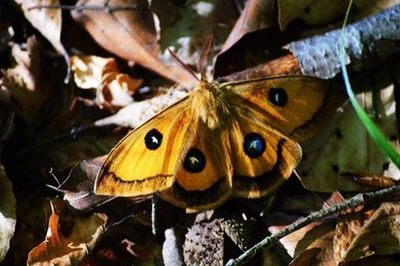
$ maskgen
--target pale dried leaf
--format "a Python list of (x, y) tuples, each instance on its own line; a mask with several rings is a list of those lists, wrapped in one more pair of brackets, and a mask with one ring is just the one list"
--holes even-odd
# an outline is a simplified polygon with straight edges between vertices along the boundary
[(86, 89), (97, 89), (98, 93), (97, 92), (98, 97), (97, 100), (100, 105), (110, 105), (114, 107), (118, 107), (125, 106), (133, 102), (132, 94), (134, 94), (142, 83), (142, 79), (134, 79), (125, 74), (120, 72), (119, 68), (115, 59), (113, 58), (104, 58), (96, 56), (73, 56), (71, 58), (75, 81), (79, 87)]
[(88, 254), (104, 231), (104, 227), (107, 219), (104, 215), (94, 214), (88, 217), (74, 217), (67, 209), (67, 205), (57, 198), (51, 201), (53, 212), (49, 219), (49, 226), (46, 238), (43, 242), (31, 250), (28, 255), (27, 265), (80, 265), (82, 261)]
[(117, 113), (109, 117), (96, 121), (95, 124), (97, 126), (104, 126), (108, 125), (113, 124), (125, 127), (135, 128), (155, 115), (167, 107), (173, 104), (187, 96), (187, 92), (183, 90), (174, 89), (170, 89), (167, 93), (156, 97), (149, 100), (145, 100), (140, 102), (134, 102), (118, 111)]
[(63, 55), (68, 65), (69, 63), (68, 55), (60, 39), (61, 35), (62, 21), (62, 13), (60, 8), (47, 8), (29, 9), (36, 6), (45, 5), (58, 5), (60, 4), (59, 0), (13, 0), (20, 4), (25, 16), (30, 23), (48, 40), (59, 53)]
[[(385, 255), (400, 254), (400, 204), (399, 202), (389, 202), (387, 203), (383, 203), (375, 212), (371, 211), (367, 212), (361, 219), (359, 218), (355, 220), (361, 222), (362, 226), (357, 226), (356, 231), (353, 230), (354, 236), (351, 240), (346, 249), (342, 249), (342, 252), (335, 252), (335, 257), (337, 262), (344, 261), (351, 261), (366, 257), (373, 255)], [(337, 226), (337, 230), (335, 238), (340, 239), (346, 236), (345, 234), (350, 230), (345, 231), (341, 230), (339, 231)], [(353, 223), (353, 221), (348, 221), (348, 223)]]
[(163, 261), (165, 265), (170, 265), (177, 266), (184, 265), (183, 258), (183, 250), (182, 248), (184, 240), (184, 232), (183, 228), (177, 227), (173, 227), (175, 228), (167, 229), (165, 232), (165, 241), (164, 241), (162, 249)]
[(21, 117), (28, 121), (40, 120), (42, 115), (41, 110), (46, 101), (51, 95), (52, 84), (46, 76), (42, 68), (41, 63), (40, 47), (35, 37), (30, 37), (27, 41), (27, 47), (25, 51), (20, 45), (14, 44), (12, 48), (12, 55), (17, 64), (14, 68), (7, 69), (2, 82), (5, 89), (12, 95), (12, 99), (16, 102), (13, 106)]
[(3, 260), (10, 246), (10, 241), (14, 234), (16, 223), (16, 208), (15, 210), (16, 201), (13, 193), (12, 188), (11, 182), (7, 179), (4, 167), (0, 163), (0, 262)]

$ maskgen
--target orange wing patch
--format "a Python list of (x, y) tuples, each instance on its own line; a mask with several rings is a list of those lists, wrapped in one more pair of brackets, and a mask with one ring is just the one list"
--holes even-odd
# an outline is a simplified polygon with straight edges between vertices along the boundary
[(181, 162), (176, 169), (175, 182), (171, 188), (159, 194), (161, 198), (165, 199), (180, 207), (197, 211), (214, 208), (220, 205), (228, 199), (231, 193), (228, 183), (231, 173), (231, 169), (226, 147), (229, 145), (226, 132), (222, 132), (219, 130), (211, 130), (204, 125), (198, 125), (202, 128), (196, 128), (196, 134), (190, 143), (186, 150), (182, 150)]
[[(241, 120), (234, 124), (230, 134), (231, 158), (233, 167), (232, 190), (235, 196), (247, 198), (258, 198), (266, 195), (276, 190), (290, 175), (299, 162), (302, 154), (300, 146), (280, 133), (265, 125), (262, 125), (255, 121)], [(250, 117), (253, 114), (249, 113)]]
[(326, 119), (344, 100), (344, 96), (343, 91), (339, 90), (329, 82), (317, 78), (297, 76), (289, 76), (287, 77), (274, 77), (267, 79), (262, 79), (233, 83), (227, 83), (223, 89), (231, 89), (240, 95), (242, 100), (237, 104), (250, 107), (259, 114), (258, 119), (271, 127), (279, 130), (286, 135), (297, 141), (302, 140), (313, 134), (323, 123)]
[(188, 107), (187, 100), (183, 100), (162, 112), (141, 126), (130, 133), (123, 139), (112, 149), (101, 170), (96, 181), (96, 185), (95, 190), (97, 194), (104, 195), (127, 196), (136, 196), (149, 194), (166, 189), (172, 185), (174, 177), (175, 168), (178, 163), (181, 146), (179, 143), (184, 143), (186, 138), (190, 133), (191, 115)]

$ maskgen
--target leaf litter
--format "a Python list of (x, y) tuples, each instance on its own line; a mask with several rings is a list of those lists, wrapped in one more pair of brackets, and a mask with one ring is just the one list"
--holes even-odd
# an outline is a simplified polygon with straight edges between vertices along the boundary
[[(165, 48), (172, 48), (184, 62), (194, 67), (208, 27), (214, 32), (217, 40), (216, 51), (236, 51), (238, 44), (249, 55), (253, 50), (245, 40), (257, 40), (257, 34), (290, 42), (307, 31), (334, 25), (343, 15), (343, 4), (316, 4), (309, 1), (248, 1), (244, 3), (219, 1), (184, 3), (169, 1), (150, 4), (146, 1), (78, 1), (69, 13), (57, 8), (38, 7), (42, 5), (74, 5), (69, 1), (16, 1), (17, 5), (5, 4), (4, 8), (16, 17), (0, 13), (9, 27), (11, 41), (0, 48), (0, 58), (13, 58), (1, 64), (0, 85), (0, 110), (12, 110), (12, 123), (4, 123), (1, 116), (1, 156), (5, 170), (1, 176), (10, 180), (14, 186), (15, 199), (7, 180), (0, 188), (9, 192), (0, 194), (5, 208), (0, 209), (0, 214), (10, 216), (2, 226), (5, 237), (1, 237), (0, 260), (7, 264), (45, 265), (51, 263), (98, 265), (101, 261), (109, 265), (152, 265), (164, 262), (168, 265), (197, 264), (222, 265), (267, 236), (297, 220), (363, 190), (368, 190), (391, 184), (375, 181), (381, 177), (398, 179), (398, 170), (374, 151), (361, 127), (354, 128), (356, 121), (349, 111), (338, 114), (344, 116), (333, 130), (321, 134), (314, 143), (328, 138), (323, 148), (306, 148), (304, 164), (298, 170), (301, 183), (293, 176), (274, 197), (252, 201), (233, 201), (218, 209), (198, 214), (188, 214), (171, 206), (160, 208), (161, 221), (152, 223), (151, 197), (136, 199), (119, 199), (93, 195), (93, 182), (104, 155), (126, 131), (118, 127), (134, 128), (165, 107), (186, 96), (194, 82), (193, 78), (172, 61)], [(399, 254), (398, 203), (394, 197), (390, 202), (354, 208), (310, 224), (275, 243), (252, 260), (252, 265), (331, 265), (353, 263), (393, 262), (393, 257)], [(379, 105), (367, 99), (365, 107), (377, 112), (377, 120), (390, 136), (397, 136), (395, 115), (393, 87), (377, 84), (382, 81), (389, 86), (394, 80), (377, 75), (376, 89), (381, 91)], [(283, 43), (272, 43), (259, 49), (269, 56), (257, 58), (262, 61), (290, 62), (286, 69), (295, 70), (295, 60), (285, 61)], [(358, 16), (366, 16), (392, 5), (397, 1), (370, 2), (356, 1), (360, 8)], [(225, 73), (247, 60), (246, 56), (224, 53), (232, 59), (213, 71)], [(370, 81), (367, 77), (354, 74), (354, 79), (367, 89)], [(365, 155), (361, 160), (352, 160), (352, 146)], [(71, 67), (75, 78), (65, 85), (63, 78)], [(342, 175), (344, 172), (361, 180), (374, 179), (362, 184)], [(75, 27), (67, 26), (75, 20), (84, 30), (79, 32)], [(333, 154), (333, 150), (348, 153), (349, 158)], [(76, 36), (74, 42), (65, 42), (63, 36)], [(159, 226), (156, 236), (152, 234), (152, 224)], [(79, 33), (86, 35), (84, 43), (79, 43)], [(17, 217), (23, 226), (14, 228)], [(272, 73), (280, 73), (280, 66), (272, 69)], [(389, 76), (399, 68), (387, 69)], [(169, 89), (172, 81), (181, 85)], [(337, 190), (351, 190), (338, 196)], [(124, 5), (126, 10), (115, 10)], [(283, 35), (272, 36), (274, 31)], [(14, 211), (16, 199), (17, 205), (16, 216)], [(263, 70), (270, 75), (271, 69)]]

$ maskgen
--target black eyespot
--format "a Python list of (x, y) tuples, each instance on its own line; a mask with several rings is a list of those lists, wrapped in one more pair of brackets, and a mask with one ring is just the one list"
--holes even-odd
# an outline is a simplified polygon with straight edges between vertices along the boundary
[(250, 133), (245, 136), (243, 145), (245, 153), (251, 158), (256, 158), (262, 155), (266, 148), (266, 143), (262, 136), (256, 133)]
[(184, 168), (189, 172), (193, 173), (197, 173), (202, 171), (205, 167), (206, 163), (206, 159), (202, 152), (199, 150), (195, 148), (191, 148), (186, 155), (185, 159), (183, 163)]
[(144, 137), (146, 147), (150, 150), (155, 150), (161, 146), (163, 135), (156, 129), (152, 129), (145, 135), (145, 139)]
[(288, 101), (288, 96), (286, 92), (283, 88), (272, 88), (269, 90), (268, 97), (269, 102), (277, 106), (282, 107), (286, 105)]

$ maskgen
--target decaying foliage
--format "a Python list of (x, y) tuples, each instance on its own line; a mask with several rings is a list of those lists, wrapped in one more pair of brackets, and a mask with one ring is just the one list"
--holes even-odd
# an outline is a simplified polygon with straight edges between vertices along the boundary
[[(207, 67), (207, 75), (218, 81), (242, 80), (261, 76), (307, 74), (341, 83), (337, 43), (341, 24), (349, 1), (274, 0), (220, 1), (70, 0), (4, 0), (0, 7), (0, 265), (162, 265), (223, 265), (239, 256), (266, 237), (268, 243), (246, 258), (251, 265), (397, 265), (400, 251), (400, 236), (399, 169), (385, 156), (371, 139), (350, 105), (345, 101), (322, 131), (302, 144), (304, 158), (295, 173), (273, 196), (256, 200), (233, 199), (215, 210), (189, 214), (151, 195), (138, 198), (119, 198), (94, 195), (94, 180), (108, 152), (122, 136), (163, 109), (186, 96), (192, 90), (198, 79), (175, 62), (168, 49), (195, 71), (205, 38), (210, 33), (214, 34), (213, 63)], [(360, 103), (392, 143), (398, 148), (400, 84), (399, 44), (400, 38), (400, 0), (355, 0), (346, 33), (346, 61)], [(356, 195), (357, 202), (349, 200)]]

